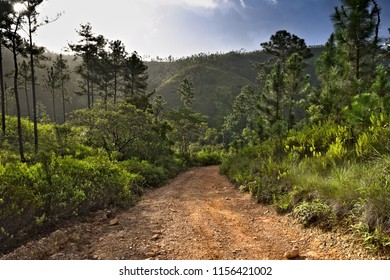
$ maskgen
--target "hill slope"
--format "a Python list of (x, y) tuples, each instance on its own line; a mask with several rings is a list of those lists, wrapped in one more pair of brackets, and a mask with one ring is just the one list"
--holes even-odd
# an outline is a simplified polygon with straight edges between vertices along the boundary
[[(180, 106), (180, 97), (177, 92), (177, 88), (184, 78), (191, 78), (194, 84), (195, 90), (195, 98), (193, 106), (194, 110), (208, 116), (210, 126), (219, 127), (223, 122), (223, 117), (228, 114), (235, 97), (239, 94), (243, 86), (248, 85), (256, 85), (256, 78), (259, 71), (253, 67), (253, 63), (260, 63), (265, 61), (270, 57), (265, 52), (258, 51), (249, 53), (237, 52), (231, 52), (226, 54), (208, 55), (203, 54), (197, 55), (181, 60), (170, 62), (147, 62), (149, 75), (149, 85), (150, 89), (155, 89), (158, 94), (162, 95), (167, 102), (167, 108)], [(313, 82), (315, 82), (314, 62), (322, 51), (322, 48), (313, 48), (311, 52), (315, 55), (307, 61), (308, 66), (306, 70), (313, 78)]]

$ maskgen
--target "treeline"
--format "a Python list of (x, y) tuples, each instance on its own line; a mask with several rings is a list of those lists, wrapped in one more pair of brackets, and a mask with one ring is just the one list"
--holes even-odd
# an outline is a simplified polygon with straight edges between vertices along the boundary
[(390, 87), (388, 71), (389, 48), (380, 36), (381, 10), (376, 0), (342, 1), (331, 16), (334, 29), (321, 55), (316, 61), (316, 70), (319, 86), (313, 85), (303, 70), (311, 53), (302, 39), (286, 31), (279, 31), (266, 42), (261, 44), (262, 48), (273, 57), (268, 61), (259, 65), (258, 87), (245, 86), (234, 102), (232, 114), (226, 117), (223, 132), (230, 145), (230, 154), (222, 163), (222, 171), (243, 190), (251, 192), (259, 202), (273, 204), (280, 213), (290, 213), (305, 226), (317, 225), (327, 230), (342, 226), (357, 235), (368, 248), (388, 253), (390, 248), (390, 184), (389, 170), (390, 166)]
[[(183, 101), (177, 109), (162, 110), (166, 100), (148, 89), (148, 68), (137, 53), (128, 54), (120, 40), (109, 41), (102, 35), (95, 35), (90, 24), (82, 24), (78, 33), (80, 40), (67, 46), (75, 55), (75, 73), (71, 73), (69, 56), (58, 55), (49, 61), (43, 60), (43, 48), (35, 46), (32, 35), (42, 25), (37, 20), (38, 16), (37, 9), (44, 0), (27, 0), (23, 1), (0, 1), (0, 30), (1, 46), (11, 50), (13, 61), (13, 70), (9, 77), (13, 82), (12, 90), (13, 98), (12, 103), (6, 102), (5, 82), (1, 74), (2, 96), (2, 129), (0, 140), (0, 252), (6, 252), (50, 228), (55, 228), (65, 219), (88, 214), (89, 212), (112, 207), (130, 207), (145, 188), (159, 186), (189, 166), (215, 164), (220, 163), (221, 151), (218, 145), (218, 132), (207, 125), (207, 117), (194, 111), (191, 107), (195, 91), (191, 77), (185, 78), (174, 91)], [(53, 119), (49, 120), (44, 110), (40, 109), (37, 88), (39, 62), (44, 62), (46, 68), (40, 80), (51, 97)], [(77, 94), (85, 100), (85, 108), (69, 112), (70, 77), (78, 80)], [(24, 83), (26, 100), (31, 102), (31, 118), (22, 118), (20, 102), (20, 82)], [(15, 115), (6, 114), (6, 108), (10, 109), (10, 104), (15, 106)], [(57, 110), (57, 103), (63, 105)]]

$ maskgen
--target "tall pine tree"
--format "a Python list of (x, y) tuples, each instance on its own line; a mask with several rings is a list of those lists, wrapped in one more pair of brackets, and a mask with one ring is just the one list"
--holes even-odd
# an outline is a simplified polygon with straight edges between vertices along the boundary
[(379, 30), (381, 19), (381, 10), (376, 0), (341, 0), (341, 7), (336, 7), (334, 12), (331, 18), (333, 22), (335, 30), (335, 35), (338, 45), (345, 54), (347, 60), (350, 65), (352, 76), (346, 78), (350, 79), (355, 85), (356, 94), (363, 92), (372, 81), (379, 49)]

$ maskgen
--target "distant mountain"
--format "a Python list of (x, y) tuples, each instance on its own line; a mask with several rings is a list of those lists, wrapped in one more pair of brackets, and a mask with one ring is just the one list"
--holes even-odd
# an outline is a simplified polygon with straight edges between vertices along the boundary
[[(264, 62), (270, 58), (266, 52), (256, 51), (254, 52), (232, 52), (225, 54), (213, 54), (209, 55), (203, 54), (195, 55), (188, 58), (170, 62), (158, 61), (147, 62), (149, 77), (149, 86), (150, 90), (155, 89), (157, 94), (162, 95), (167, 102), (167, 108), (180, 106), (180, 97), (177, 92), (177, 88), (184, 78), (191, 78), (194, 84), (195, 90), (195, 99), (192, 107), (196, 111), (209, 116), (209, 125), (213, 127), (220, 127), (223, 122), (223, 117), (228, 114), (235, 97), (239, 94), (243, 86), (248, 85), (257, 85), (256, 78), (259, 71), (253, 67), (253, 64)], [(307, 60), (308, 67), (305, 69), (312, 77), (312, 82), (316, 82), (314, 65), (316, 59), (322, 51), (322, 47), (312, 48), (313, 57)]]

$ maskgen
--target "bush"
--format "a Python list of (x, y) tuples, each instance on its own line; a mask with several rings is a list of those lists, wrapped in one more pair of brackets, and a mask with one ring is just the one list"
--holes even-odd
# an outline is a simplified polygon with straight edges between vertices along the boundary
[(330, 229), (335, 221), (335, 217), (329, 205), (324, 203), (319, 200), (314, 200), (310, 202), (303, 202), (299, 205), (293, 210), (293, 216), (301, 223), (306, 227), (313, 226), (313, 225), (318, 226), (324, 229)]
[(347, 154), (349, 146), (352, 146), (353, 138), (349, 129), (345, 126), (341, 126), (334, 124), (331, 120), (323, 124), (311, 126), (301, 131), (291, 131), (285, 141), (285, 149), (290, 155), (297, 154), (300, 160), (307, 158), (314, 157), (320, 157), (326, 154), (328, 155), (328, 159), (332, 159), (338, 161), (344, 159)]
[[(255, 180), (257, 175), (263, 171), (269, 173), (272, 169), (271, 173), (275, 172), (278, 177), (280, 168), (277, 166), (281, 159), (284, 152), (283, 149), (283, 143), (277, 138), (273, 139), (270, 139), (258, 145), (252, 146), (247, 146), (242, 149), (230, 151), (230, 154), (224, 156), (221, 166), (221, 172), (226, 175), (233, 182), (239, 185), (248, 183)], [(269, 163), (273, 163), (270, 166)]]
[(278, 213), (281, 214), (287, 213), (292, 211), (295, 207), (301, 203), (306, 200), (313, 200), (313, 193), (309, 190), (306, 188), (301, 187), (296, 185), (297, 186), (293, 186), (292, 190), (276, 198), (276, 200), (274, 204)]
[(15, 234), (22, 229), (31, 229), (34, 225), (35, 217), (43, 215), (43, 208), (44, 200), (39, 193), (39, 186), (47, 183), (45, 175), (41, 165), (37, 164), (30, 167), (26, 164), (17, 162), (18, 163), (9, 163), (4, 166), (0, 164), (0, 228), (2, 229), (0, 233), (0, 241), (1, 247), (6, 247), (10, 244), (8, 239), (12, 239), (14, 234)]
[(254, 181), (255, 177), (254, 176), (254, 171), (256, 171), (257, 160), (257, 147), (247, 147), (241, 150), (236, 153), (232, 153), (228, 155), (224, 158), (220, 167), (221, 172), (226, 175), (232, 182), (238, 185), (245, 184), (249, 182)]
[(141, 175), (134, 174), (124, 169), (118, 164), (110, 160), (107, 155), (99, 153), (95, 156), (86, 158), (82, 160), (68, 156), (63, 158), (51, 154), (44, 164), (38, 163), (29, 165), (25, 163), (9, 163), (4, 166), (0, 164), (0, 240), (2, 245), (0, 250), (13, 245), (13, 236), (16, 234), (20, 235), (44, 224), (53, 223), (72, 216), (88, 214), (88, 212), (113, 206), (118, 207), (128, 207), (134, 203), (135, 194), (139, 189), (144, 179)]
[(222, 157), (222, 153), (218, 151), (209, 151), (211, 152), (203, 151), (198, 151), (200, 152), (192, 153), (190, 156), (190, 164), (193, 166), (206, 166), (217, 165), (221, 164)]
[(364, 221), (371, 229), (376, 228), (380, 228), (390, 232), (390, 156), (385, 156), (368, 171), (370, 175), (369, 180), (366, 180), (366, 186), (360, 189), (364, 202)]
[[(66, 157), (62, 158), (53, 156), (50, 162), (46, 167), (50, 182), (50, 190), (44, 188), (42, 192), (50, 202), (51, 207), (59, 205), (64, 209), (59, 211), (64, 213), (60, 216), (75, 213), (75, 214), (84, 213), (92, 210), (101, 209), (110, 206), (128, 207), (133, 203), (133, 194), (143, 180), (141, 176), (133, 174), (125, 170), (119, 165), (109, 159), (107, 155), (101, 153), (96, 156), (88, 157), (83, 160), (75, 159), (71, 157)], [(49, 211), (55, 214), (54, 208)]]
[(258, 202), (268, 204), (275, 202), (278, 196), (284, 194), (290, 188), (283, 179), (283, 178), (287, 170), (287, 165), (283, 162), (278, 161), (278, 158), (273, 156), (280, 154), (279, 145), (274, 143), (273, 141), (267, 141), (257, 146), (250, 146), (231, 154), (225, 158), (221, 166), (221, 172), (227, 175), (230, 180), (236, 184), (242, 186), (239, 188), (243, 191), (248, 191), (255, 197)]
[(142, 176), (143, 180), (142, 185), (148, 187), (157, 187), (163, 185), (169, 177), (166, 170), (162, 167), (158, 167), (153, 165), (145, 160), (141, 161), (137, 159), (130, 159), (132, 160), (127, 160), (119, 163), (121, 167), (129, 172)]
[(19, 238), (24, 235), (35, 227), (37, 217), (42, 217), (44, 212), (44, 200), (39, 193), (39, 186), (47, 184), (46, 175), (41, 164), (36, 164), (29, 166), (27, 163), (13, 162), (5, 165), (0, 165), (0, 251), (5, 250), (12, 247)]
[(382, 228), (378, 227), (374, 229), (370, 229), (370, 228), (367, 224), (363, 222), (359, 222), (353, 226), (354, 232), (357, 235), (362, 238), (367, 249), (374, 251), (380, 251), (384, 252), (388, 254), (390, 251), (390, 236), (388, 232), (386, 233)]
[(371, 120), (371, 125), (367, 131), (362, 133), (358, 136), (357, 141), (355, 145), (355, 153), (359, 160), (371, 160), (376, 158), (384, 154), (389, 154), (390, 150), (390, 141), (389, 143), (390, 135), (390, 128), (389, 126), (390, 118), (383, 115), (381, 115), (378, 117), (373, 116), (369, 119)]

